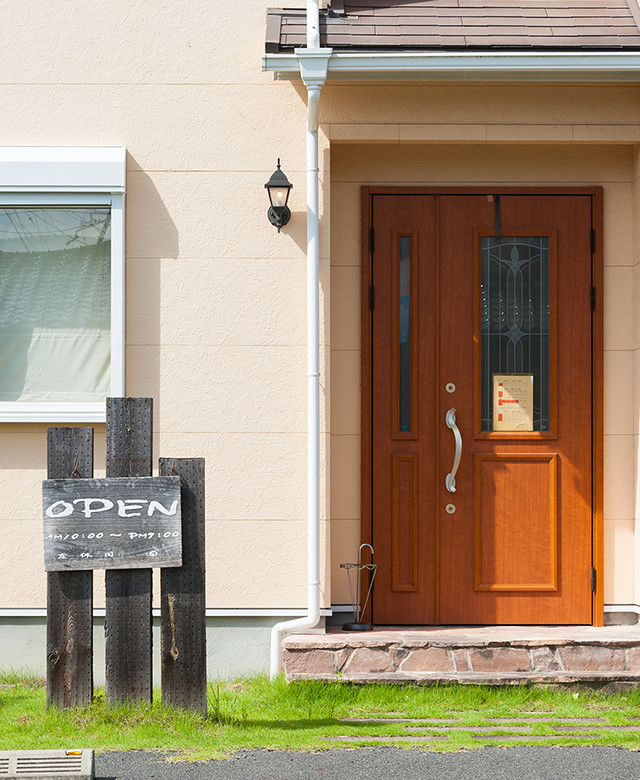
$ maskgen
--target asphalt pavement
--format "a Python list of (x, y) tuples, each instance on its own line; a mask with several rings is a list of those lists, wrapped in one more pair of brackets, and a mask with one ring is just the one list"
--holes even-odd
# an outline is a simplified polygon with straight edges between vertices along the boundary
[(203, 762), (170, 761), (164, 755), (139, 751), (96, 754), (96, 780), (387, 780), (420, 780), (424, 778), (436, 780), (554, 780), (561, 778), (580, 780), (640, 780), (640, 752), (604, 747), (576, 747), (560, 748), (533, 746), (508, 748), (492, 747), (457, 753), (437, 753), (386, 747), (334, 750), (311, 753), (284, 751), (253, 750), (237, 754), (227, 759)]

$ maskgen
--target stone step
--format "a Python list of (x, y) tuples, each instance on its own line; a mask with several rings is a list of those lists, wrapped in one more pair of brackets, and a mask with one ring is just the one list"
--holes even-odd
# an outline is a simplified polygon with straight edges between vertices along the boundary
[(297, 673), (287, 674), (287, 680), (314, 680), (351, 682), (360, 684), (373, 683), (382, 683), (395, 684), (408, 683), (428, 685), (434, 684), (515, 685), (535, 684), (540, 685), (568, 685), (582, 684), (591, 687), (604, 687), (611, 691), (620, 691), (640, 687), (640, 673), (605, 673), (574, 673), (560, 672), (552, 674), (528, 673), (456, 673), (448, 674), (433, 672), (404, 674), (400, 672), (388, 674), (371, 673), (353, 674), (329, 674)]
[(288, 680), (301, 679), (341, 680), (355, 682), (396, 682), (486, 684), (568, 684), (609, 685), (615, 682), (624, 688), (640, 685), (640, 631), (634, 626), (596, 629), (588, 627), (502, 627), (476, 629), (385, 630), (362, 634), (335, 633), (288, 636), (283, 643), (283, 666)]

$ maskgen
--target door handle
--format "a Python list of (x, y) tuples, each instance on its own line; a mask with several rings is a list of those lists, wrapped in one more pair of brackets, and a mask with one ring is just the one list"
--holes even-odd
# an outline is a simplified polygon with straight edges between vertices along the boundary
[(455, 443), (455, 450), (454, 461), (452, 469), (445, 479), (445, 485), (448, 492), (452, 493), (456, 492), (455, 477), (460, 463), (462, 452), (462, 436), (456, 424), (456, 409), (452, 408), (446, 412), (445, 420), (447, 427), (453, 431)]

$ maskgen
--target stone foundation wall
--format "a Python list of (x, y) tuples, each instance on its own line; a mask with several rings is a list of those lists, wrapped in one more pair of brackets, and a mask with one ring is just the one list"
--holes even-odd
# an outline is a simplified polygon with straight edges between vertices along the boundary
[(610, 679), (613, 675), (625, 679), (637, 676), (640, 681), (640, 642), (632, 641), (548, 644), (533, 642), (492, 643), (488, 645), (463, 645), (443, 642), (426, 644), (409, 640), (371, 644), (365, 640), (340, 638), (314, 646), (306, 642), (297, 642), (293, 636), (283, 645), (283, 665), (288, 679), (309, 678), (335, 680), (410, 680), (431, 679), (506, 682), (505, 677), (527, 681), (577, 680), (595, 678)]

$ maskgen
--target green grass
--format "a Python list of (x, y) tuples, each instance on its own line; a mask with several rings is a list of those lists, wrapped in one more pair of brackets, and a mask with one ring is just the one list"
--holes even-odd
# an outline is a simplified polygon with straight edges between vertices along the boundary
[[(99, 750), (159, 750), (178, 754), (183, 759), (211, 759), (249, 748), (315, 750), (385, 744), (441, 751), (468, 749), (493, 744), (610, 745), (640, 750), (640, 690), (612, 696), (590, 691), (548, 690), (525, 686), (501, 687), (467, 686), (353, 685), (345, 683), (299, 682), (288, 685), (280, 678), (272, 682), (264, 677), (208, 685), (208, 718), (162, 706), (158, 692), (151, 706), (106, 707), (103, 692), (99, 690), (91, 707), (71, 710), (46, 709), (45, 683), (34, 676), (0, 673), (0, 743), (3, 749), (92, 748)], [(572, 729), (576, 724), (561, 722), (566, 718), (602, 718), (598, 724), (577, 724), (594, 735), (558, 733), (560, 725)], [(449, 724), (400, 722), (402, 718), (423, 719), (449, 719)], [(347, 718), (390, 718), (391, 722), (350, 723)], [(630, 730), (615, 730), (614, 726), (631, 726)], [(494, 718), (510, 719), (496, 724)]]

